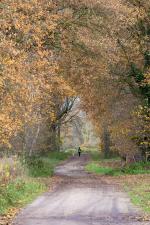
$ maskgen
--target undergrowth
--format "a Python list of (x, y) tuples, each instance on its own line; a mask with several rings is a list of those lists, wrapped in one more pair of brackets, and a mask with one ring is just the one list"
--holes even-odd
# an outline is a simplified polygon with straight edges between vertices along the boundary
[(6, 213), (9, 208), (14, 207), (20, 207), (26, 204), (27, 203), (31, 202), (34, 198), (40, 194), (46, 189), (45, 185), (35, 181), (26, 179), (17, 179), (14, 181), (12, 181), (6, 185), (1, 185), (0, 188), (0, 214), (2, 214)]
[[(66, 159), (67, 159), (70, 154), (69, 153), (57, 152), (50, 152), (50, 153), (44, 156), (24, 157), (21, 159), (21, 163), (16, 163), (12, 165), (7, 165), (5, 170), (1, 171), (1, 174), (3, 174), (2, 180), (0, 176), (0, 215), (7, 213), (8, 209), (12, 208), (13, 207), (21, 207), (30, 202), (36, 197), (40, 194), (46, 190), (46, 186), (42, 179), (41, 178), (44, 177), (50, 177), (52, 176), (54, 172), (54, 168), (61, 162)], [(17, 167), (12, 170), (12, 167), (19, 164), (20, 168), (18, 167)], [(22, 169), (22, 174), (18, 174), (19, 169), (21, 171)], [(40, 178), (40, 179), (35, 180), (35, 178)]]
[(45, 177), (52, 176), (54, 172), (54, 168), (62, 161), (68, 158), (69, 154), (70, 153), (60, 152), (52, 152), (44, 156), (36, 156), (28, 158), (25, 159), (24, 163), (27, 168), (29, 176), (34, 177)]

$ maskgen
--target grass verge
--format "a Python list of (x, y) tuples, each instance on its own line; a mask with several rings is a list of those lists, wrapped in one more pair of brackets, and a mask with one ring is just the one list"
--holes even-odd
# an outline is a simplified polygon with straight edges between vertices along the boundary
[[(52, 152), (45, 156), (38, 156), (25, 159), (21, 161), (20, 168), (16, 168), (16, 172), (18, 170), (22, 170), (22, 166), (24, 168), (23, 173), (24, 174), (14, 176), (16, 177), (12, 177), (10, 173), (11, 173), (12, 168), (11, 167), (9, 172), (7, 168), (6, 174), (6, 177), (3, 177), (3, 180), (1, 180), (0, 185), (0, 216), (3, 215), (9, 214), (9, 210), (12, 208), (19, 208), (31, 202), (39, 195), (45, 191), (51, 185), (51, 181), (50, 177), (52, 177), (54, 172), (54, 168), (61, 162), (65, 160), (69, 157), (69, 153)], [(50, 181), (45, 181), (44, 177), (48, 177), (48, 179), (45, 179)], [(10, 179), (9, 180), (8, 173), (10, 177)], [(0, 223), (1, 225), (1, 220)]]
[(141, 208), (147, 213), (150, 215), (150, 175), (134, 175), (136, 176), (132, 176), (128, 177), (129, 178), (124, 181), (124, 185), (125, 189), (128, 193), (130, 197), (133, 204)]
[(150, 162), (146, 163), (136, 163), (131, 165), (124, 168), (121, 168), (121, 164), (119, 160), (120, 159), (109, 159), (105, 160), (101, 159), (98, 161), (97, 159), (87, 164), (85, 168), (88, 172), (101, 175), (108, 175), (104, 177), (103, 177), (108, 183), (121, 185), (129, 195), (133, 204), (141, 208), (144, 212), (148, 214), (148, 220), (150, 216)]
[(7, 212), (7, 210), (13, 207), (17, 207), (19, 208), (32, 201), (33, 199), (46, 190), (46, 186), (43, 184), (39, 183), (39, 182), (28, 179), (16, 179), (16, 180), (11, 182), (6, 185), (4, 185), (0, 186), (0, 213), (1, 215)]
[(104, 160), (105, 164), (96, 162), (91, 162), (87, 165), (86, 165), (85, 169), (89, 172), (90, 172), (103, 175), (117, 176), (124, 175), (128, 175), (145, 174), (150, 174), (150, 163), (136, 163), (131, 165), (124, 168), (117, 167), (113, 168), (114, 167), (109, 167), (109, 163), (112, 164), (112, 161), (110, 160)]

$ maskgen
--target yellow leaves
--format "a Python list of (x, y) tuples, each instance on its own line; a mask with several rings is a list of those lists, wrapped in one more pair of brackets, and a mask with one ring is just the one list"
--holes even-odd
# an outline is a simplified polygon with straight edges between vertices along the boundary
[(0, 224), (3, 225), (9, 225), (7, 224), (11, 225), (12, 223), (12, 221), (15, 217), (19, 210), (20, 209), (16, 208), (12, 207), (14, 208), (10, 208), (7, 213), (6, 215), (0, 216)]
[(65, 79), (61, 76), (54, 76), (53, 79), (53, 85), (54, 89), (56, 86), (58, 91), (62, 96), (68, 96), (72, 97), (70, 96), (75, 96), (75, 92), (66, 80), (63, 80)]
[(8, 180), (10, 177), (11, 173), (10, 172), (11, 168), (9, 163), (4, 159), (2, 163), (1, 161), (1, 166), (0, 170), (1, 180), (6, 179), (4, 180)]
[(3, 88), (4, 84), (4, 80), (1, 76), (0, 78), (0, 89)]
[(50, 112), (50, 118), (52, 122), (55, 122), (56, 121), (56, 117), (55, 112)]
[(145, 80), (144, 80), (146, 84), (150, 85), (150, 72), (149, 72), (145, 74)]
[(140, 145), (149, 146), (150, 146), (150, 142), (146, 141), (142, 141), (141, 143), (140, 141)]
[(15, 62), (16, 61), (10, 58), (4, 58), (2, 62), (4, 65), (10, 66), (14, 64)]
[(135, 130), (136, 140), (138, 141), (139, 145), (146, 149), (150, 146), (150, 135), (149, 137), (150, 131), (150, 109), (148, 107), (140, 105), (133, 114), (133, 123), (136, 128)]
[(2, 106), (0, 110), (0, 135), (1, 137), (0, 144), (10, 147), (10, 141), (16, 134), (20, 134), (23, 130), (26, 124), (33, 126), (43, 120), (51, 119), (52, 123), (56, 121), (55, 109), (57, 104), (55, 100), (56, 95), (60, 102), (63, 101), (66, 96), (73, 96), (75, 93), (70, 86), (70, 85), (63, 77), (59, 75), (60, 71), (58, 63), (59, 60), (58, 53), (55, 53), (53, 44), (57, 41), (58, 37), (55, 37), (55, 31), (58, 26), (58, 20), (64, 16), (56, 13), (57, 5), (52, 2), (54, 1), (40, 0), (25, 1), (21, 0), (8, 1), (4, 0), (8, 7), (2, 9), (2, 33), (0, 47), (1, 53), (0, 60), (3, 66), (2, 75), (0, 82), (0, 87), (3, 88), (5, 95), (3, 96), (1, 91)]
[(38, 54), (41, 58), (48, 57), (50, 55), (50, 51), (44, 50), (40, 50), (39, 48), (38, 53)]

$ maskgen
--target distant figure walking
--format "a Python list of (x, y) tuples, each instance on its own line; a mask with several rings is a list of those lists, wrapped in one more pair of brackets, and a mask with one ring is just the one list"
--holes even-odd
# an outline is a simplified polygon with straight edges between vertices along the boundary
[(79, 146), (78, 151), (79, 158), (81, 155), (81, 148)]

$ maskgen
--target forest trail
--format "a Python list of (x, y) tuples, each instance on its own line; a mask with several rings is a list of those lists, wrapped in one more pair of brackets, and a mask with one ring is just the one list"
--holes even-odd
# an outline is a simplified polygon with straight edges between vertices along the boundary
[(46, 193), (24, 209), (17, 218), (14, 222), (15, 225), (149, 225), (145, 221), (144, 223), (137, 221), (137, 217), (140, 213), (131, 203), (129, 198), (126, 193), (122, 192), (117, 185), (111, 185), (104, 181), (103, 177), (98, 177), (89, 174), (84, 171), (84, 166), (89, 159), (89, 155), (82, 155), (80, 159), (75, 156), (69, 160), (64, 164), (57, 167), (55, 172), (57, 176), (61, 176), (63, 179), (62, 183), (51, 193)]

